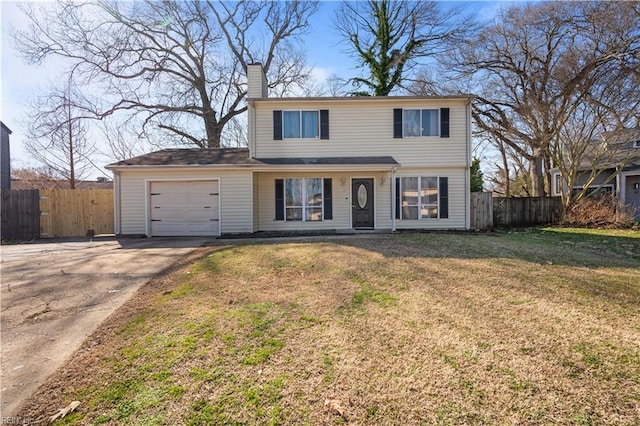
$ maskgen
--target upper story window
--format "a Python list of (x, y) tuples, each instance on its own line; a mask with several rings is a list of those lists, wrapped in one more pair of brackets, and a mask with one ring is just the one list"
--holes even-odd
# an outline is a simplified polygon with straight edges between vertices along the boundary
[(405, 109), (403, 112), (403, 137), (410, 137), (433, 136), (440, 136), (439, 119), (439, 109)]
[(399, 138), (434, 137), (448, 138), (450, 135), (450, 125), (449, 120), (450, 112), (450, 108), (430, 109), (404, 109), (398, 108), (393, 110), (393, 138)]
[(318, 138), (319, 134), (319, 111), (283, 111), (283, 138)]
[(273, 140), (292, 139), (329, 139), (329, 110), (273, 110)]

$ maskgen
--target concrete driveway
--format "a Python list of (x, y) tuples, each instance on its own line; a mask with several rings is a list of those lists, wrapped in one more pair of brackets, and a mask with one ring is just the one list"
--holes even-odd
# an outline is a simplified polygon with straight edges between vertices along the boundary
[(77, 241), (40, 242), (18, 245), (1, 246), (1, 278), (0, 302), (1, 310), (1, 380), (0, 411), (3, 418), (21, 415), (17, 411), (22, 402), (51, 374), (59, 368), (104, 319), (117, 309), (141, 286), (180, 258), (204, 243), (205, 239), (185, 238), (115, 239), (116, 238)]

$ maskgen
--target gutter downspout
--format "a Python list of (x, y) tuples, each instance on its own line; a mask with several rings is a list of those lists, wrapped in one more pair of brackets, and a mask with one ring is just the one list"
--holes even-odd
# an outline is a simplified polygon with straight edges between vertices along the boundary
[(248, 102), (249, 114), (249, 122), (250, 140), (249, 142), (250, 158), (256, 158), (256, 152), (257, 147), (256, 142), (256, 116), (255, 105), (253, 101), (249, 100)]
[(396, 208), (397, 208), (395, 200), (396, 200), (396, 193), (395, 195), (396, 189), (395, 181), (396, 179), (396, 167), (392, 167), (391, 180), (391, 203), (393, 207), (392, 208), (392, 232), (396, 232), (396, 213), (397, 215)]
[(116, 170), (113, 170), (114, 182), (114, 232), (116, 236), (121, 234), (121, 223), (120, 204), (121, 185), (120, 172)]
[(466, 190), (465, 199), (465, 226), (466, 230), (470, 230), (470, 174), (471, 160), (470, 156), (471, 144), (471, 123), (470, 118), (471, 100), (468, 101), (465, 111), (466, 117), (466, 159), (467, 166), (466, 166), (464, 175), (465, 177), (465, 186)]

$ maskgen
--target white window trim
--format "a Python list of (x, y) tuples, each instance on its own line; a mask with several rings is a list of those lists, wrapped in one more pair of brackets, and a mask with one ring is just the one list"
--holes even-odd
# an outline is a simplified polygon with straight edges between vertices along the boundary
[[(441, 134), (441, 120), (440, 116), (441, 112), (440, 108), (406, 108), (402, 110), (402, 137), (410, 139), (425, 138), (439, 138)], [(433, 111), (437, 111), (437, 120), (438, 130), (437, 135), (431, 135), (427, 136), (421, 135), (424, 128), (422, 121), (422, 111), (426, 110)], [(416, 136), (406, 135), (405, 132), (405, 111), (415, 111), (415, 110), (419, 111), (420, 121), (420, 135)]]
[(554, 177), (553, 186), (554, 186), (553, 191), (554, 195), (558, 196), (562, 194), (562, 179), (560, 173), (554, 173)]
[[(325, 222), (325, 206), (324, 183), (324, 178), (312, 177), (289, 177), (287, 178), (283, 178), (283, 192), (284, 214), (284, 221), (297, 222)], [(309, 179), (321, 179), (322, 206), (321, 204), (322, 216), (321, 220), (306, 220), (306, 210), (309, 208), (316, 209), (319, 207), (309, 207), (307, 204), (307, 191), (306, 180)], [(297, 179), (302, 180), (302, 198), (303, 202), (302, 206), (287, 206), (287, 195), (286, 197), (287, 185), (285, 181)], [(287, 209), (292, 209), (295, 208), (302, 208), (302, 220), (287, 220)]]
[[(400, 220), (412, 221), (419, 220), (439, 220), (441, 211), (440, 188), (440, 176), (421, 176), (399, 176), (400, 182), (400, 207), (399, 205), (400, 211)], [(403, 186), (403, 178), (418, 178), (418, 202), (417, 206), (418, 210), (418, 219), (406, 218), (403, 217), (403, 206), (402, 202)], [(421, 191), (422, 187), (421, 183), (423, 178), (436, 178), (436, 188), (438, 196), (437, 209), (437, 217), (422, 217), (422, 198)], [(414, 206), (407, 206), (410, 207), (416, 207)]]
[[(611, 190), (611, 194), (616, 195), (615, 185), (613, 184), (606, 184), (602, 185), (596, 184), (592, 184), (587, 187), (587, 189), (599, 190), (605, 188), (610, 188)], [(581, 190), (585, 187), (582, 185), (574, 185), (571, 190)]]
[[(318, 139), (320, 138), (320, 110), (312, 110), (292, 109), (287, 110), (282, 110), (282, 138), (283, 140)], [(300, 127), (300, 136), (292, 138), (285, 136), (285, 112), (300, 112), (300, 119), (299, 123)], [(317, 122), (316, 137), (302, 137), (302, 112), (317, 112)]]

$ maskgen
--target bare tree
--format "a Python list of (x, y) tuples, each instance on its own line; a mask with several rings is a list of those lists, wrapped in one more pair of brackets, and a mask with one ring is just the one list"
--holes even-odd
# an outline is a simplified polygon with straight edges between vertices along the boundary
[(351, 53), (369, 74), (355, 77), (350, 80), (356, 89), (353, 94), (362, 95), (386, 96), (403, 86), (410, 78), (413, 69), (424, 61), (448, 50), (449, 44), (463, 39), (473, 28), (469, 19), (461, 19), (460, 8), (442, 9), (438, 2), (430, 1), (409, 1), (370, 0), (342, 3), (334, 20), (334, 25), (349, 46)]
[(107, 158), (118, 161), (141, 155), (153, 148), (158, 147), (142, 135), (138, 135), (136, 129), (141, 127), (142, 124), (131, 118), (117, 119), (113, 121), (111, 117), (100, 122), (97, 127), (97, 131), (102, 137), (100, 138), (106, 142), (100, 153)]
[[(478, 95), (473, 114), (477, 126), (496, 140), (507, 145), (528, 162), (532, 185), (532, 196), (545, 195), (545, 187), (550, 188), (550, 168), (561, 160), (555, 157), (550, 145), (558, 141), (561, 133), (571, 121), (577, 119), (580, 104), (599, 100), (590, 94), (597, 93), (610, 82), (606, 76), (615, 75), (621, 77), (637, 72), (640, 47), (640, 16), (638, 3), (610, 2), (585, 3), (581, 2), (554, 2), (519, 7), (512, 7), (502, 13), (497, 22), (483, 29), (478, 38), (461, 44), (448, 64), (466, 78), (475, 78)], [(637, 88), (627, 85), (618, 87), (620, 97), (637, 97)]]
[(284, 94), (306, 79), (308, 73), (302, 51), (296, 42), (308, 25), (307, 18), (317, 10), (317, 2), (309, 1), (274, 2), (268, 1), (228, 3), (198, 0), (121, 2), (113, 1), (79, 2), (66, 0), (56, 5), (22, 6), (30, 21), (30, 28), (14, 32), (14, 38), (19, 49), (31, 62), (38, 63), (52, 56), (68, 59), (75, 67), (75, 74), (100, 92), (100, 102), (94, 102), (96, 117), (104, 118), (119, 111), (127, 111), (142, 118), (143, 126), (140, 133), (152, 133), (156, 129), (161, 129), (184, 143), (205, 147), (220, 147), (224, 127), (236, 117), (246, 111), (246, 65), (261, 61), (268, 76), (269, 86), (275, 93)]
[(561, 192), (564, 207), (568, 209), (583, 198), (598, 193), (599, 189), (614, 182), (620, 171), (628, 165), (640, 161), (640, 153), (630, 144), (640, 136), (640, 129), (625, 128), (619, 124), (622, 117), (622, 124), (629, 121), (619, 115), (625, 109), (614, 99), (604, 104), (601, 97), (597, 102), (583, 102), (574, 110), (574, 117), (565, 124), (550, 145), (551, 156), (555, 159), (560, 178), (560, 183), (566, 190)]
[(88, 138), (87, 127), (82, 111), (78, 111), (76, 105), (84, 103), (84, 99), (78, 91), (73, 89), (73, 82), (70, 77), (62, 88), (54, 88), (47, 94), (35, 100), (31, 106), (32, 114), (30, 114), (26, 125), (28, 129), (25, 147), (28, 153), (45, 167), (48, 172), (56, 178), (68, 181), (70, 189), (75, 189), (76, 181), (85, 178), (94, 166), (91, 157), (96, 153), (95, 144)]

